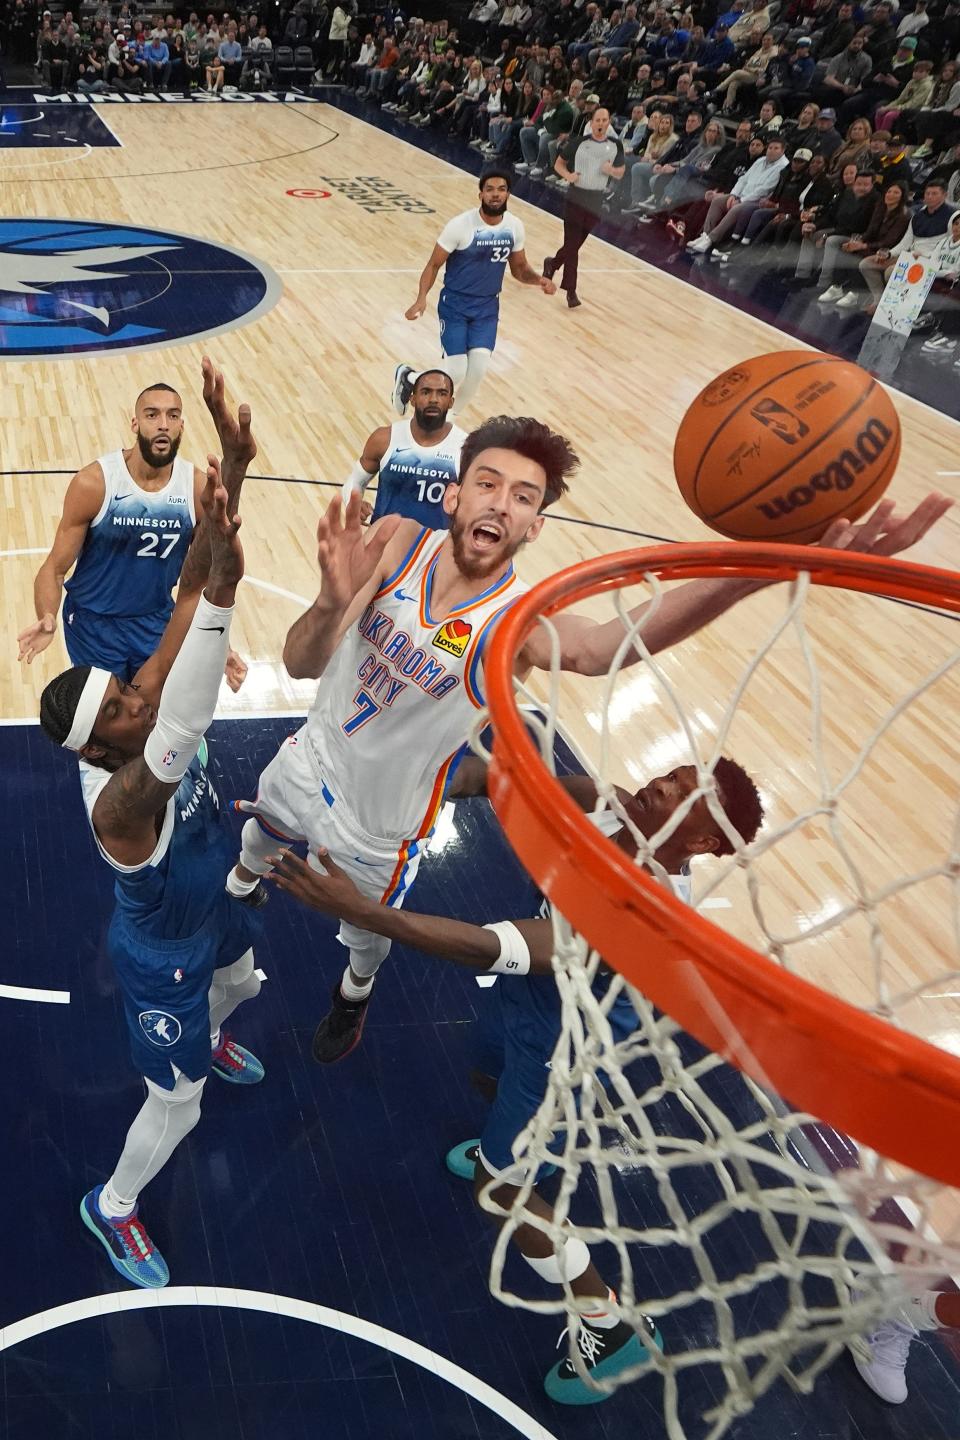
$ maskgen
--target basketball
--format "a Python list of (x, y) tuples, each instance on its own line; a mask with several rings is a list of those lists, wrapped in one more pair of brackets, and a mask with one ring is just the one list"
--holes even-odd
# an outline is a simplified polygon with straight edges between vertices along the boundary
[(901, 442), (898, 414), (884, 388), (859, 365), (828, 355), (797, 350), (759, 355), (729, 369), (704, 388), (689, 407), (678, 430), (674, 450), (674, 468), (680, 491), (691, 510), (713, 529), (731, 539), (814, 543), (837, 518), (859, 518), (881, 498), (896, 469)]

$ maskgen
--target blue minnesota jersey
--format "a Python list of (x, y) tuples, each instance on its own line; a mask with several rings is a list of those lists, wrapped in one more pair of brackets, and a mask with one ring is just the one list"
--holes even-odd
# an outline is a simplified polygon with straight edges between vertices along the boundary
[(448, 484), (458, 478), (460, 453), (467, 434), (454, 424), (444, 439), (431, 446), (420, 445), (413, 439), (409, 420), (402, 420), (392, 424), (390, 444), (380, 463), (377, 496), (372, 519), (377, 519), (386, 514), (400, 514), (432, 529), (446, 529), (449, 519), (442, 507), (442, 500)]
[[(529, 1055), (546, 1061), (553, 1052), (562, 1024), (561, 998), (554, 974), (530, 974), (501, 980), (499, 984), (503, 1024), (512, 1041)], [(609, 1008), (608, 1018), (615, 1041), (619, 1042), (635, 1032), (639, 1022), (627, 991), (622, 989)], [(589, 817), (604, 834), (612, 835), (621, 828), (620, 821), (611, 810)], [(690, 903), (691, 883), (688, 872), (670, 876), (676, 896)], [(601, 966), (592, 987), (596, 996), (603, 998), (611, 981), (611, 972)], [(537, 894), (538, 908), (531, 907), (531, 913), (542, 919), (550, 919), (549, 901)]]
[(177, 457), (168, 483), (160, 492), (147, 492), (137, 485), (127, 469), (121, 450), (99, 459), (105, 482), (104, 503), (89, 528), (75, 568), (65, 588), (74, 607), (108, 617), (161, 616), (168, 619), (173, 607), (172, 590), (178, 580), (195, 523), (193, 466)]
[(522, 222), (507, 212), (496, 225), (487, 224), (478, 210), (471, 210), (456, 217), (445, 227), (437, 242), (448, 253), (443, 283), (445, 296), (489, 300), (499, 298), (511, 253), (525, 249), (525, 234)]
[[(157, 847), (148, 861), (140, 867), (122, 867), (106, 853), (97, 838), (99, 851), (116, 872), (115, 893), (118, 915), (149, 940), (180, 941), (196, 936), (210, 921), (218, 922), (225, 897), (224, 878), (234, 861), (236, 848), (211, 779), (205, 767), (206, 743), (193, 761), (176, 792), (167, 803)], [(92, 817), (94, 803), (110, 777), (107, 772), (81, 761), (81, 780), (88, 817)]]

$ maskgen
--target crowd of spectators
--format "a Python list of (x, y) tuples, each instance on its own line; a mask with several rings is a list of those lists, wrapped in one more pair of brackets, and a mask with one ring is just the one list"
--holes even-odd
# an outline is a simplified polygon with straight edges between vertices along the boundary
[[(458, 26), (397, 17), (365, 32), (328, 64), (325, 78), (342, 81), (363, 100), (420, 129), (444, 131), (538, 184), (565, 189), (557, 167), (565, 142), (586, 130), (596, 109), (607, 109), (626, 155), (626, 173), (604, 202), (608, 220), (629, 227), (659, 226), (666, 247), (736, 275), (775, 270), (789, 288), (817, 287), (822, 303), (872, 312), (897, 256), (905, 250), (938, 260), (940, 294), (957, 280), (960, 200), (960, 2), (950, 0), (881, 0), (862, 5), (836, 0), (711, 0), (690, 9), (556, 0), (516, 4), (477, 0)], [(927, 353), (953, 355), (957, 341), (936, 333), (926, 343)], [(917, 328), (933, 327), (934, 305)]]
[[(904, 250), (942, 259), (941, 291), (957, 278), (953, 215), (960, 205), (960, 0), (707, 0), (689, 7), (590, 0), (477, 0), (451, 18), (429, 21), (406, 15), (396, 4), (358, 20), (356, 0), (297, 0), (292, 9), (274, 8), (266, 26), (256, 14), (138, 14), (130, 3), (37, 18), (29, 0), (15, 0), (8, 22), (10, 37), (30, 29), (33, 58), (50, 90), (254, 88), (275, 83), (275, 57), (283, 46), (305, 48), (315, 83), (341, 84), (411, 127), (444, 132), (538, 184), (565, 189), (556, 167), (565, 143), (585, 132), (598, 108), (607, 110), (626, 156), (626, 173), (605, 198), (605, 215), (637, 235), (655, 225), (667, 249), (726, 267), (728, 277), (767, 266), (797, 288), (819, 284), (823, 303), (871, 310), (896, 257)], [(949, 335), (937, 353), (951, 354), (957, 343)]]

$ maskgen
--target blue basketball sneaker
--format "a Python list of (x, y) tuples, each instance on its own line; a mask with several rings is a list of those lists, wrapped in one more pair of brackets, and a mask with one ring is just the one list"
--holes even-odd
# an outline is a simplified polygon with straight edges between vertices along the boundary
[[(446, 1168), (453, 1174), (460, 1178), (472, 1181), (474, 1179), (476, 1166), (479, 1160), (480, 1140), (475, 1139), (464, 1142), (447, 1152), (445, 1159)], [(556, 1173), (556, 1166), (545, 1164), (540, 1167), (538, 1182), (547, 1178)]]
[[(612, 1328), (598, 1329), (581, 1318), (578, 1336), (578, 1346), (587, 1374), (598, 1380), (610, 1377), (644, 1361), (654, 1346), (662, 1351), (663, 1343), (658, 1330), (651, 1320), (644, 1319), (645, 1340), (641, 1340), (633, 1328), (622, 1321)], [(608, 1399), (613, 1392), (596, 1390), (584, 1383), (568, 1355), (550, 1371), (544, 1380), (544, 1388), (548, 1396), (558, 1403), (570, 1405), (592, 1405)], [(564, 1331), (560, 1340), (564, 1344), (568, 1332)]]
[(138, 1216), (137, 1207), (127, 1218), (111, 1219), (103, 1216), (98, 1203), (104, 1186), (98, 1185), (82, 1199), (80, 1210), (81, 1217), (87, 1229), (101, 1241), (114, 1268), (129, 1282), (141, 1288), (162, 1288), (168, 1284), (169, 1272), (166, 1263), (153, 1244)]
[(263, 1080), (265, 1072), (262, 1063), (248, 1050), (237, 1042), (227, 1033), (223, 1031), (219, 1045), (212, 1053), (212, 1072), (231, 1083), (242, 1085), (250, 1085), (258, 1083)]
[(474, 1139), (462, 1143), (448, 1151), (445, 1157), (446, 1168), (453, 1174), (459, 1178), (470, 1180), (474, 1179), (476, 1164), (478, 1163), (480, 1143), (479, 1139)]

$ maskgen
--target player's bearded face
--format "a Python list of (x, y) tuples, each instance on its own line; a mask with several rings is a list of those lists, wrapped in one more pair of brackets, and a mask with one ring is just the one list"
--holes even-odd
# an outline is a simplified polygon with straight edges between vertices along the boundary
[(422, 402), (422, 407), (415, 403), (414, 408), (414, 416), (419, 429), (426, 432), (431, 432), (441, 429), (446, 422), (447, 415), (445, 410), (432, 398)]
[(517, 534), (517, 527), (510, 528), (501, 513), (487, 509), (478, 511), (467, 517), (458, 498), (458, 505), (451, 518), (450, 531), (455, 562), (461, 574), (470, 579), (478, 579), (503, 571), (527, 538), (528, 522)]
[(172, 464), (178, 452), (183, 433), (172, 436), (168, 434), (148, 437), (139, 431), (136, 438), (140, 453), (145, 463), (152, 468), (159, 469)]
[(491, 191), (488, 186), (481, 194), (481, 209), (485, 215), (502, 215), (507, 208), (508, 192), (505, 187), (498, 191)]

